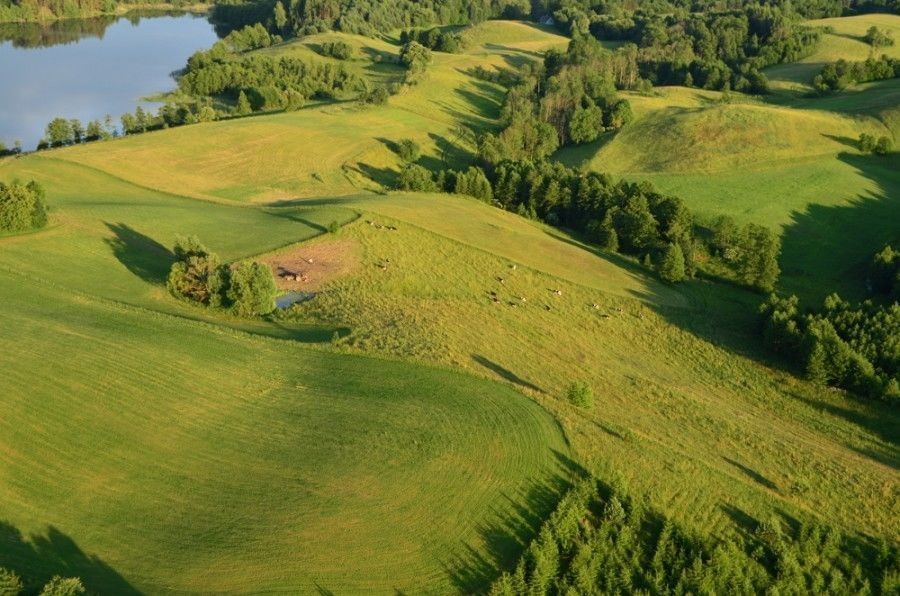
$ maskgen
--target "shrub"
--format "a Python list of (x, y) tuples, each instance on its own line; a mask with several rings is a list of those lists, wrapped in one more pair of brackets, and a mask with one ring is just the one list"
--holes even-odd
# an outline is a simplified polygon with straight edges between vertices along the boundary
[(227, 297), (234, 311), (243, 316), (254, 316), (267, 314), (275, 310), (275, 298), (277, 294), (277, 288), (270, 268), (263, 264), (255, 262), (239, 264), (232, 269), (227, 290)]
[(332, 234), (336, 234), (339, 230), (340, 226), (338, 222), (336, 221), (332, 221), (328, 224), (327, 229), (328, 233)]
[(384, 105), (388, 102), (390, 94), (386, 88), (382, 86), (378, 86), (373, 89), (363, 92), (360, 96), (359, 100), (362, 104), (369, 105)]
[(571, 384), (567, 391), (567, 398), (569, 402), (578, 407), (583, 408), (590, 408), (593, 403), (593, 393), (591, 387), (585, 382), (579, 381)]

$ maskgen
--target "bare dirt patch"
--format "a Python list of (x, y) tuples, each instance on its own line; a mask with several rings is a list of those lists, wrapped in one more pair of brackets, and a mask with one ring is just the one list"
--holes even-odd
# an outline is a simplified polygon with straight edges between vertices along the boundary
[(289, 291), (315, 292), (328, 282), (349, 273), (359, 265), (358, 247), (354, 242), (347, 240), (327, 240), (297, 246), (267, 255), (259, 260), (271, 267), (279, 289)]

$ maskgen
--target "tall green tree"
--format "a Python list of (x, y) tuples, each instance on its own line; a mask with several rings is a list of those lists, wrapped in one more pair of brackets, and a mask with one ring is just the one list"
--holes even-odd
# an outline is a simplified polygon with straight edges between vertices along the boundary
[(236, 107), (236, 113), (241, 116), (245, 116), (251, 114), (253, 110), (251, 105), (243, 89), (239, 93), (237, 102)]
[(666, 281), (671, 282), (678, 282), (683, 281), (686, 277), (685, 259), (681, 247), (678, 243), (672, 242), (667, 245), (660, 259), (658, 266), (658, 271), (661, 278)]

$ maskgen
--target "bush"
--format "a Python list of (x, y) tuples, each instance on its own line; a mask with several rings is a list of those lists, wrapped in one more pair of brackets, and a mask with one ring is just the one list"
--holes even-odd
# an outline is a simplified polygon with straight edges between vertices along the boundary
[(44, 227), (47, 223), (48, 217), (44, 190), (37, 182), (32, 181), (27, 184), (15, 183), (8, 185), (0, 182), (0, 232), (21, 232)]
[(402, 160), (408, 163), (415, 163), (421, 156), (421, 150), (419, 145), (411, 139), (403, 139), (397, 143), (396, 150), (397, 153)]
[(579, 381), (571, 384), (567, 391), (567, 398), (570, 403), (581, 408), (590, 408), (593, 403), (593, 393), (591, 387), (585, 382)]
[(255, 316), (268, 314), (275, 309), (275, 298), (277, 294), (277, 288), (270, 268), (263, 264), (254, 262), (239, 264), (232, 269), (227, 290), (227, 297), (234, 311), (243, 316)]
[(886, 136), (883, 136), (877, 139), (874, 149), (874, 152), (879, 155), (886, 155), (890, 153), (893, 149), (893, 144), (892, 139)]

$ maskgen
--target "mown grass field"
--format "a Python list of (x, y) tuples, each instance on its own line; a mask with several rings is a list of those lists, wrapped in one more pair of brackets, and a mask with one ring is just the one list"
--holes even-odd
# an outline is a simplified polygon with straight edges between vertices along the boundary
[[(62, 158), (96, 167), (148, 188), (214, 201), (257, 202), (354, 194), (373, 187), (372, 178), (381, 184), (393, 184), (400, 161), (390, 148), (391, 142), (410, 137), (422, 145), (425, 160), (437, 165), (446, 159), (453, 166), (472, 148), (459, 146), (453, 131), (463, 124), (479, 129), (494, 126), (503, 97), (503, 88), (477, 79), (468, 73), (474, 66), (502, 67), (538, 58), (537, 50), (567, 44), (567, 39), (523, 23), (492, 22), (480, 26), (465, 54), (436, 54), (423, 83), (391, 99), (389, 107), (365, 110), (353, 104), (314, 106), (295, 112), (198, 125), (172, 130), (165, 144), (150, 136), (135, 136), (106, 144), (102, 153), (85, 146), (64, 152)], [(312, 53), (305, 43), (319, 43), (318, 38), (311, 42), (298, 42), (266, 51)], [(366, 48), (394, 56), (399, 47), (371, 40)], [(497, 43), (480, 40), (497, 38)]]
[(193, 231), (229, 260), (259, 253), (321, 233), (321, 225), (353, 213), (329, 207), (272, 210), (220, 205), (150, 192), (71, 163), (36, 157), (0, 164), (0, 177), (40, 178), (53, 198), (54, 216), (51, 230), (0, 240), (0, 294), (5, 305), (0, 323), (0, 367), (4, 372), (0, 429), (0, 515), (3, 546), (0, 563), (34, 579), (57, 573), (77, 574), (100, 593), (292, 590), (383, 591), (469, 591), (490, 580), (498, 564), (513, 560), (520, 547), (516, 539), (494, 540), (493, 535), (524, 531), (553, 503), (552, 494), (566, 481), (568, 448), (554, 419), (532, 402), (503, 385), (424, 366), (330, 353), (266, 335), (292, 337), (271, 325), (252, 326), (207, 314), (172, 300), (161, 286), (174, 233)]
[[(0, 369), (9, 372), (0, 401), (0, 532), (12, 547), (0, 553), (0, 563), (40, 578), (66, 570), (100, 593), (299, 592), (474, 592), (513, 560), (577, 462), (609, 481), (615, 480), (692, 529), (739, 534), (772, 515), (829, 522), (865, 544), (900, 535), (898, 413), (810, 385), (767, 360), (753, 332), (753, 311), (760, 297), (732, 287), (696, 281), (672, 287), (648, 277), (628, 259), (596, 252), (575, 238), (463, 197), (383, 192), (399, 165), (386, 143), (408, 136), (423, 142), (426, 160), (440, 160), (454, 127), (466, 122), (491, 127), (503, 92), (465, 74), (472, 65), (508, 65), (565, 40), (524, 24), (494, 22), (468, 32), (473, 41), (464, 55), (437, 55), (426, 82), (369, 111), (339, 105), (180, 128), (0, 162), (0, 180), (37, 178), (46, 187), (53, 214), (49, 230), (0, 240)], [(702, 214), (724, 213), (784, 227), (785, 260), (810, 269), (787, 273), (784, 281), (815, 294), (836, 269), (895, 223), (897, 168), (856, 154), (842, 139), (862, 126), (879, 131), (896, 86), (865, 92), (865, 115), (843, 95), (822, 99), (808, 111), (753, 100), (722, 106), (716, 93), (671, 89), (633, 99), (638, 120), (618, 136), (559, 157), (633, 178), (651, 178), (664, 188), (696, 176), (680, 195)], [(254, 324), (179, 304), (162, 287), (175, 235), (191, 233), (229, 261), (331, 240), (351, 244), (359, 264), (289, 315)], [(596, 401), (589, 411), (569, 405), (563, 393), (575, 378), (590, 382)], [(672, 126), (688, 137), (683, 153), (665, 137)], [(716, 139), (724, 139), (737, 157), (715, 151)], [(663, 158), (659, 171), (628, 171)], [(320, 236), (333, 221), (345, 224), (336, 235)], [(657, 142), (660, 154), (630, 152)], [(771, 148), (778, 158), (754, 166)]]

